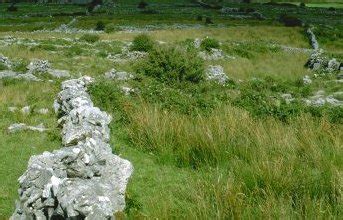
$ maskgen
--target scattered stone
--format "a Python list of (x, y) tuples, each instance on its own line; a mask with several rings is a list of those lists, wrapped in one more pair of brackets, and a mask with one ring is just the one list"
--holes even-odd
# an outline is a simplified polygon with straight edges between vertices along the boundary
[(303, 83), (306, 85), (308, 85), (312, 83), (312, 82), (311, 78), (307, 75), (306, 74), (303, 78)]
[(339, 70), (340, 66), (340, 62), (339, 62), (334, 58), (328, 61), (327, 70), (330, 72), (334, 72)]
[(17, 123), (10, 125), (8, 128), (9, 133), (15, 133), (21, 131), (28, 130), (32, 131), (45, 132), (43, 131), (49, 130), (45, 128), (43, 124), (40, 124), (36, 126), (30, 126), (23, 123)]
[(112, 60), (116, 62), (123, 62), (130, 61), (134, 60), (141, 59), (147, 56), (148, 54), (147, 52), (137, 51), (130, 51), (130, 49), (132, 42), (128, 42), (130, 43), (126, 43), (126, 45), (124, 45), (120, 54), (111, 55), (110, 53), (107, 57), (107, 58)]
[(31, 61), (27, 67), (28, 71), (28, 73), (46, 73), (51, 68), (51, 64), (46, 60), (40, 60), (36, 59), (36, 60)]
[(26, 115), (30, 114), (31, 110), (31, 107), (30, 106), (26, 106), (22, 108), (21, 111), (24, 115)]
[(339, 80), (343, 80), (343, 73), (341, 73), (337, 75), (336, 78)]
[(16, 72), (9, 70), (3, 70), (5, 71), (0, 71), (0, 79), (7, 78), (16, 78), (17, 74)]
[(224, 7), (220, 9), (220, 12), (223, 14), (228, 14), (235, 13), (239, 12), (239, 8), (232, 8), (228, 7)]
[(112, 154), (112, 150), (109, 144), (109, 124), (112, 118), (106, 112), (102, 112), (99, 108), (94, 107), (87, 90), (86, 86), (93, 81), (91, 77), (81, 77), (81, 78), (64, 81), (61, 86), (62, 90), (58, 95), (53, 107), (60, 117), (58, 121), (62, 129), (62, 140), (63, 148), (36, 156), (30, 158), (27, 171), (18, 179), (20, 185), (19, 194), (20, 199), (16, 204), (16, 209), (11, 218), (15, 220), (26, 219), (112, 219), (115, 212), (123, 211), (125, 204), (125, 191), (128, 180), (131, 175), (133, 168), (130, 162)]
[(130, 94), (135, 92), (135, 89), (129, 87), (123, 86), (121, 88), (125, 95), (130, 95)]
[(286, 94), (282, 94), (281, 97), (281, 98), (285, 100), (286, 104), (288, 104), (295, 100), (291, 94), (287, 93)]
[(225, 55), (223, 51), (220, 49), (211, 48), (211, 50), (210, 52), (204, 51), (200, 51), (199, 53), (199, 57), (200, 57), (205, 60), (218, 60), (228, 58), (236, 59), (234, 57), (230, 57)]
[(202, 40), (198, 38), (197, 37), (194, 41), (194, 47), (198, 49), (200, 48)]
[(49, 113), (49, 109), (47, 108), (42, 108), (36, 111), (39, 112), (37, 113), (44, 115), (45, 115)]
[(114, 68), (112, 69), (108, 72), (105, 73), (105, 78), (110, 79), (120, 80), (122, 81), (132, 79), (134, 76), (132, 74), (122, 71), (116, 71)]
[(48, 69), (48, 73), (55, 78), (66, 78), (70, 77), (70, 75), (69, 71), (65, 70), (53, 69)]
[(2, 64), (8, 68), (11, 68), (12, 64), (13, 63), (9, 60), (10, 59), (6, 57), (1, 54), (0, 55), (0, 64)]
[(211, 65), (207, 68), (206, 72), (207, 80), (214, 81), (220, 84), (225, 84), (229, 79), (227, 75), (226, 75), (222, 66), (218, 65), (215, 66)]
[(19, 109), (16, 107), (8, 107), (8, 110), (11, 112), (15, 112)]

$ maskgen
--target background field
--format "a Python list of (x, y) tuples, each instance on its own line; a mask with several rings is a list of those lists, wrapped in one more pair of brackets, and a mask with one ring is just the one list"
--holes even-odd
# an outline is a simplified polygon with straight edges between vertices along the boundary
[[(231, 7), (254, 8), (266, 16), (267, 20), (247, 19), (236, 19), (213, 10), (208, 10), (198, 7), (185, 7), (178, 5), (179, 1), (164, 5), (150, 5), (157, 13), (147, 14), (138, 10), (135, 4), (121, 1), (122, 5), (110, 13), (100, 12), (90, 16), (76, 14), (86, 10), (80, 6), (36, 5), (18, 4), (19, 11), (15, 13), (5, 12), (8, 4), (0, 4), (0, 53), (19, 63), (18, 70), (24, 71), (26, 66), (33, 58), (49, 60), (54, 68), (67, 69), (77, 78), (80, 74), (94, 76), (98, 81), (88, 89), (96, 105), (108, 112), (114, 117), (111, 127), (111, 144), (115, 153), (131, 161), (135, 168), (127, 193), (127, 207), (120, 217), (131, 219), (157, 218), (163, 219), (304, 218), (312, 219), (325, 218), (339, 219), (343, 214), (342, 196), (343, 146), (343, 112), (341, 107), (324, 106), (319, 108), (307, 107), (300, 103), (287, 104), (279, 98), (281, 94), (289, 93), (300, 100), (310, 96), (321, 90), (328, 94), (342, 91), (342, 84), (337, 83), (334, 75), (314, 78), (314, 73), (304, 66), (308, 58), (310, 46), (303, 27), (286, 27), (277, 20), (282, 13), (287, 13), (301, 18), (305, 23), (313, 25), (320, 45), (330, 57), (343, 58), (343, 9), (337, 9), (284, 7), (255, 4), (226, 3)], [(29, 156), (59, 148), (61, 141), (56, 119), (51, 106), (60, 86), (60, 79), (53, 82), (28, 82), (16, 80), (0, 80), (0, 218), (8, 218), (13, 211), (18, 188), (17, 179), (25, 171)], [(153, 39), (158, 47), (177, 47), (184, 48), (197, 38), (212, 37), (219, 41), (224, 52), (235, 59), (204, 61), (204, 66), (221, 64), (231, 81), (226, 86), (205, 82), (198, 83), (165, 81), (140, 73), (143, 64), (141, 60), (119, 63), (107, 58), (108, 54), (118, 54), (126, 43), (131, 41), (143, 31)], [(101, 21), (106, 25), (105, 32), (92, 33), (100, 37), (94, 43), (83, 40), (84, 32), (72, 32), (68, 33), (53, 31), (62, 24), (68, 23), (74, 18), (78, 19), (70, 27), (88, 31), (95, 29), (97, 21)], [(21, 122), (33, 125), (44, 123), (50, 130), (45, 133), (24, 132), (9, 134), (7, 130), (9, 124)], [(112, 68), (134, 73), (137, 77), (124, 83), (104, 79), (103, 74)], [(27, 116), (9, 112), (7, 107), (14, 106), (21, 107), (31, 105), (34, 112)], [(127, 96), (120, 91), (122, 85), (138, 89), (138, 93)], [(211, 17), (215, 24), (209, 25), (196, 19), (198, 15)], [(49, 115), (40, 115), (34, 111), (45, 106), (51, 109)], [(311, 75), (313, 83), (307, 86), (301, 83), (303, 75)]]

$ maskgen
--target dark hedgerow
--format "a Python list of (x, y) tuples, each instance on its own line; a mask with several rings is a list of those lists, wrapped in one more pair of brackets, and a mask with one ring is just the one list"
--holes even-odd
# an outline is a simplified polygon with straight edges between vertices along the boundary
[(144, 34), (139, 34), (141, 35), (136, 36), (133, 41), (130, 49), (133, 51), (137, 51), (148, 52), (154, 48), (154, 42), (148, 35)]
[(102, 21), (98, 21), (96, 24), (95, 30), (100, 31), (104, 31), (105, 29), (105, 23)]
[(281, 16), (280, 14), (279, 21), (282, 23), (286, 26), (289, 27), (302, 26), (303, 24), (302, 20), (301, 20), (298, 18), (294, 16), (285, 14), (282, 14)]
[(203, 60), (197, 56), (197, 54), (193, 51), (185, 51), (178, 48), (170, 48), (166, 48), (156, 49), (152, 50), (147, 58), (141, 64), (138, 69), (138, 72), (155, 78), (164, 81), (175, 82), (190, 81), (188, 82), (198, 83), (204, 79), (204, 67)]

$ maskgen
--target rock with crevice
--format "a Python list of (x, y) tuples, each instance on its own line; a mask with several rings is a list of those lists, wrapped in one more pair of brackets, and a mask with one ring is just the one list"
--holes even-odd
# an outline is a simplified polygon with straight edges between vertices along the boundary
[(111, 116), (94, 106), (87, 92), (87, 85), (94, 80), (89, 77), (81, 77), (81, 78), (64, 81), (61, 86), (62, 90), (55, 101), (54, 107), (59, 116), (59, 124), (62, 128), (62, 142), (63, 148), (31, 157), (26, 171), (18, 180), (20, 185), (19, 194), (20, 198), (16, 205), (16, 209), (11, 219), (15, 220), (26, 219), (113, 219), (113, 213), (124, 210), (125, 204), (125, 194), (126, 186), (133, 170), (132, 163), (113, 154), (109, 142), (110, 131), (108, 126), (111, 120)]

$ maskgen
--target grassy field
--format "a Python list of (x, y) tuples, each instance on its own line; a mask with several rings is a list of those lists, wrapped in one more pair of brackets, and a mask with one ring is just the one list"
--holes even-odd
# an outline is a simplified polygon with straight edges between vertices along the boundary
[[(298, 15), (307, 23), (313, 25), (320, 45), (329, 55), (343, 60), (342, 10), (338, 9), (333, 13), (327, 9), (307, 8), (282, 8), (257, 4), (245, 5), (226, 3), (233, 7), (252, 7), (267, 16), (266, 20), (232, 18), (216, 11), (185, 7), (175, 12), (175, 5), (160, 6), (152, 5), (152, 9), (160, 11), (154, 15), (137, 12), (134, 5), (122, 4), (110, 15), (100, 12), (90, 16), (72, 14), (86, 10), (79, 6), (32, 6), (25, 4), (20, 5), (17, 14), (5, 13), (0, 18), (0, 53), (8, 57), (17, 64), (17, 71), (23, 71), (31, 59), (48, 59), (54, 68), (69, 70), (75, 78), (81, 74), (96, 77), (96, 83), (90, 86), (89, 91), (95, 104), (115, 117), (111, 125), (111, 144), (115, 153), (131, 161), (136, 169), (128, 186), (125, 211), (120, 216), (130, 219), (281, 219), (303, 218), (308, 219), (339, 219), (343, 214), (342, 196), (343, 144), (343, 108), (326, 105), (321, 107), (307, 106), (298, 101), (288, 104), (279, 96), (289, 92), (298, 100), (308, 98), (320, 90), (331, 94), (343, 91), (342, 83), (336, 83), (334, 74), (315, 78), (315, 73), (304, 66), (308, 58), (310, 46), (303, 27), (286, 27), (276, 20), (284, 12)], [(59, 130), (52, 108), (54, 98), (60, 89), (60, 81), (52, 78), (54, 82), (29, 82), (18, 80), (0, 79), (0, 219), (7, 219), (13, 211), (18, 188), (17, 179), (25, 171), (29, 156), (59, 148), (61, 144)], [(166, 51), (170, 48), (179, 48), (182, 62), (177, 55), (175, 65), (192, 64), (185, 60), (200, 50), (192, 47), (194, 39), (210, 37), (220, 42), (220, 49), (231, 58), (219, 60), (207, 60), (192, 69), (205, 68), (209, 65), (221, 65), (231, 81), (224, 85), (203, 81), (198, 82), (166, 79), (149, 74), (150, 57), (124, 62), (113, 61), (107, 56), (120, 53), (123, 47), (143, 31), (152, 39), (156, 48)], [(52, 31), (62, 24), (70, 23), (74, 16), (78, 20), (69, 27), (88, 31), (95, 28), (98, 21), (105, 23), (105, 31), (92, 33), (99, 37), (87, 42), (86, 32), (78, 31), (68, 33)], [(21, 122), (33, 125), (42, 123), (51, 130), (44, 133), (29, 132), (7, 133), (9, 124)], [(103, 74), (112, 68), (133, 73), (135, 78), (122, 82), (102, 78)], [(19, 112), (9, 112), (8, 107), (15, 106), (19, 108), (29, 105), (34, 109), (30, 115), (24, 115)], [(198, 14), (212, 17), (214, 24), (208, 25), (196, 20)], [(128, 96), (121, 92), (122, 85), (134, 88), (137, 92)], [(302, 77), (309, 74), (314, 82), (310, 85), (303, 85)], [(41, 108), (50, 108), (50, 113), (46, 116), (35, 112)], [(6, 4), (1, 4), (0, 10), (5, 12)], [(61, 9), (70, 14), (60, 15)], [(172, 30), (172, 25), (182, 25)]]

